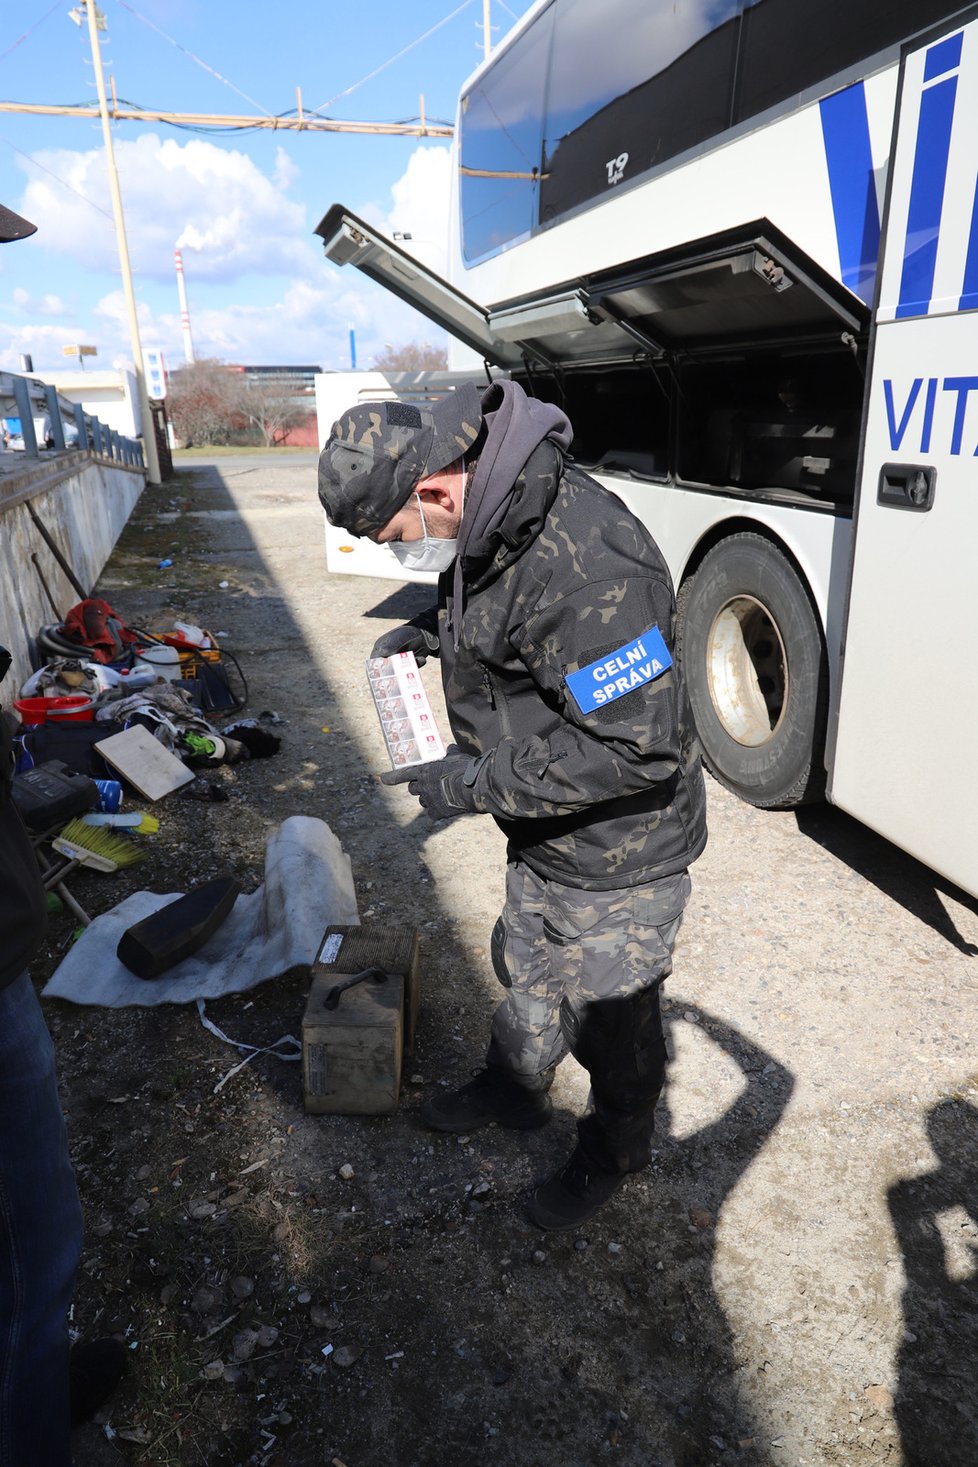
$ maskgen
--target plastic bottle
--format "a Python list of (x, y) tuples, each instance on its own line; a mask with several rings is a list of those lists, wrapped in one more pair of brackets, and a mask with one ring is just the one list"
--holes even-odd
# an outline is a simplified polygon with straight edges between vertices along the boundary
[(197, 646), (203, 646), (208, 640), (202, 628), (193, 624), (189, 624), (178, 620), (174, 622), (174, 630), (182, 636), (185, 641)]
[(116, 669), (102, 665), (99, 669), (108, 687), (119, 687), (129, 692), (134, 692), (156, 681), (158, 674), (154, 668), (147, 666), (135, 666), (130, 669)]

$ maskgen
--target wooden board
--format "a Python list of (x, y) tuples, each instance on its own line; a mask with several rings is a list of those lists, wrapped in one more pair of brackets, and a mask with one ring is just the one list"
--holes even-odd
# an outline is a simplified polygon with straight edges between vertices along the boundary
[(109, 764), (119, 772), (124, 779), (148, 799), (156, 801), (173, 792), (194, 779), (195, 773), (151, 735), (148, 729), (141, 725), (135, 726), (95, 743), (95, 748)]

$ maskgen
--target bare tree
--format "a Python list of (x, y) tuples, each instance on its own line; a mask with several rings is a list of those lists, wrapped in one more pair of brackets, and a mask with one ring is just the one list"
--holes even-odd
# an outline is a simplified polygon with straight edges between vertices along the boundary
[(235, 405), (236, 381), (225, 364), (215, 359), (202, 359), (194, 363), (180, 368), (169, 374), (167, 409), (175, 433), (185, 444), (204, 445), (226, 444), (240, 421)]
[(378, 370), (407, 371), (445, 370), (448, 364), (446, 349), (429, 343), (412, 342), (398, 346), (386, 345), (383, 352), (375, 357), (375, 365)]
[(234, 394), (234, 403), (237, 411), (244, 420), (260, 433), (265, 448), (284, 442), (290, 429), (305, 421), (311, 415), (310, 403), (301, 401), (285, 385), (263, 382), (245, 375), (238, 377)]

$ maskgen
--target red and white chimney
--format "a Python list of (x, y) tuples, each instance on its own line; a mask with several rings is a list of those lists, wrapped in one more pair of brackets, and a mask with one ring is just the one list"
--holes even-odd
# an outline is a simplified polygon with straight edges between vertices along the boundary
[(174, 254), (176, 269), (177, 282), (185, 360), (188, 365), (192, 365), (195, 360), (191, 331), (182, 257), (180, 249), (175, 249)]

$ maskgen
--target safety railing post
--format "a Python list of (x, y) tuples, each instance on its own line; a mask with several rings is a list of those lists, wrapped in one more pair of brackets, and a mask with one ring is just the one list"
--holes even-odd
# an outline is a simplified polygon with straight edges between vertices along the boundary
[(44, 389), (48, 408), (48, 417), (53, 444), (55, 450), (64, 450), (66, 446), (59, 398), (56, 388), (47, 384)]
[(33, 458), (38, 458), (38, 449), (28, 382), (23, 376), (12, 377), (13, 392), (21, 424), (21, 431), (26, 455)]

